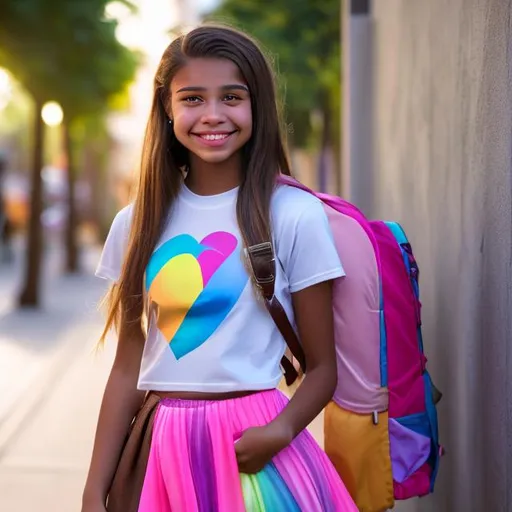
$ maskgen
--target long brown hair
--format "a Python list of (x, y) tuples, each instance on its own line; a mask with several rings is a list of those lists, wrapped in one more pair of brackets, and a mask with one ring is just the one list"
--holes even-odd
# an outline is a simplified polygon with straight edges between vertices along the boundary
[(176, 39), (165, 50), (158, 67), (154, 81), (154, 95), (144, 140), (139, 181), (134, 205), (127, 251), (119, 281), (111, 289), (106, 300), (108, 308), (107, 320), (102, 340), (112, 326), (119, 327), (122, 312), (122, 321), (134, 326), (141, 326), (144, 310), (143, 284), (145, 269), (160, 236), (170, 208), (179, 192), (183, 177), (182, 171), (188, 164), (188, 151), (175, 137), (169, 125), (170, 84), (177, 71), (191, 58), (219, 58), (228, 59), (237, 65), (250, 91), (253, 125), (252, 136), (243, 149), (241, 181), (238, 194), (237, 207), (238, 222), (245, 244), (250, 245), (269, 240), (271, 236), (270, 217), (270, 204), (278, 173), (291, 174), (281, 132), (276, 97), (274, 77), (271, 67), (257, 44), (248, 36), (230, 27), (207, 24), (203, 25)]

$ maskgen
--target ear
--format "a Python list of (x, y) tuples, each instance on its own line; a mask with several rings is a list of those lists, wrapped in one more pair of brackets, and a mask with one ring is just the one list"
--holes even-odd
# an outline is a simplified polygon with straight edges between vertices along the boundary
[(169, 124), (173, 125), (174, 117), (172, 111), (170, 108), (165, 108)]

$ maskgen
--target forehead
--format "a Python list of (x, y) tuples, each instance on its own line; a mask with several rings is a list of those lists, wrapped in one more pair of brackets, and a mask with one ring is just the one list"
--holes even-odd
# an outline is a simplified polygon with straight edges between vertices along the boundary
[(184, 87), (219, 88), (229, 84), (246, 84), (242, 76), (238, 67), (231, 61), (227, 59), (211, 58), (191, 58), (176, 74), (171, 83), (171, 91), (174, 92)]

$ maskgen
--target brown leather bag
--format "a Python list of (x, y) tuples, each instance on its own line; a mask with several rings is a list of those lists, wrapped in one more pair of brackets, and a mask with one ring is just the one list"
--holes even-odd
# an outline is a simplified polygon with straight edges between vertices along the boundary
[(109, 494), (106, 507), (108, 512), (134, 512), (138, 511), (150, 450), (154, 418), (160, 398), (155, 392), (149, 392), (141, 408), (134, 419), (129, 430), (115, 474)]

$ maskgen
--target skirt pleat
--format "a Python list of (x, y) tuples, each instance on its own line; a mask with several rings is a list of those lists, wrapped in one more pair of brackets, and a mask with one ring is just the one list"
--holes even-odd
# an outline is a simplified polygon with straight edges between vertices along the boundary
[(151, 446), (138, 511), (143, 512), (292, 512), (298, 511), (315, 512), (357, 512), (355, 505), (328, 458), (308, 432), (304, 431), (256, 475), (239, 474), (235, 451), (235, 442), (247, 428), (269, 424), (287, 405), (288, 399), (277, 389), (234, 399), (213, 401), (162, 399), (155, 416)]

